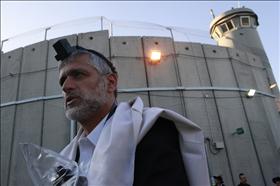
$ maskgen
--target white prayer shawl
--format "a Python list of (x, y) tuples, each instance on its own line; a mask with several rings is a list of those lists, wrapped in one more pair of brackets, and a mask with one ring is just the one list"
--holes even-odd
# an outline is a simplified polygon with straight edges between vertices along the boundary
[[(179, 139), (181, 151), (187, 176), (190, 186), (210, 186), (207, 163), (204, 145), (204, 139), (202, 131), (196, 124), (182, 116), (172, 111), (166, 109), (151, 107), (153, 108), (145, 108), (142, 101), (139, 97), (129, 103), (124, 102), (119, 104), (113, 116), (106, 122), (94, 151), (87, 177), (88, 179), (89, 186), (132, 186), (134, 178), (134, 165), (136, 146), (150, 129), (153, 125), (159, 116), (166, 118), (174, 122), (179, 133)], [(60, 154), (74, 161), (76, 153), (78, 139), (82, 133), (82, 129), (78, 131), (77, 136), (67, 145)]]

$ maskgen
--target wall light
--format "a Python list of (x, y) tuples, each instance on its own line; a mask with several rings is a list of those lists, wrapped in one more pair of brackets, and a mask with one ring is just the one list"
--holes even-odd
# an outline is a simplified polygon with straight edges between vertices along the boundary
[(247, 92), (247, 97), (253, 97), (255, 94), (256, 90), (254, 89), (249, 89), (248, 94)]
[(150, 63), (155, 64), (161, 63), (160, 62), (161, 56), (161, 52), (157, 50), (152, 50), (151, 52)]
[(269, 88), (272, 89), (276, 87), (278, 85), (275, 83), (271, 83), (273, 84), (270, 84)]

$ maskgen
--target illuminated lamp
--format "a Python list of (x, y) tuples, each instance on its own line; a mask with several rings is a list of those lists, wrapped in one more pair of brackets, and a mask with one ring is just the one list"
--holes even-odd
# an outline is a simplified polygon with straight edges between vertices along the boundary
[(256, 90), (254, 89), (249, 89), (249, 91), (247, 93), (247, 97), (253, 97), (255, 94)]
[(269, 88), (272, 89), (276, 87), (278, 85), (275, 83), (271, 83), (273, 84), (270, 84)]
[(150, 63), (153, 64), (159, 64), (160, 62), (161, 56), (161, 52), (157, 50), (152, 50), (154, 51), (151, 51)]

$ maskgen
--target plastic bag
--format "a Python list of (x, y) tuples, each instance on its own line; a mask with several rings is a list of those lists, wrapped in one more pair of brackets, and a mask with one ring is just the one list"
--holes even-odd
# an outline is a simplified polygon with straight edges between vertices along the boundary
[(79, 168), (76, 162), (71, 160), (66, 159), (59, 154), (53, 151), (36, 145), (31, 143), (21, 143), (20, 145), (25, 159), (28, 171), (34, 185), (36, 186), (40, 185), (41, 186), (76, 186), (87, 185), (86, 177), (79, 177)]

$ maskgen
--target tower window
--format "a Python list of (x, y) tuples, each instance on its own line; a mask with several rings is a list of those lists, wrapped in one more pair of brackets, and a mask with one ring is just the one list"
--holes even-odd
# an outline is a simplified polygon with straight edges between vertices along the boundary
[(224, 33), (230, 30), (234, 29), (235, 26), (234, 25), (233, 21), (231, 20), (228, 21), (220, 25), (220, 27), (222, 31), (222, 33)]
[(220, 26), (222, 30), (222, 32), (224, 32), (228, 31), (228, 29), (225, 23)]
[(234, 27), (234, 25), (231, 19), (230, 21), (226, 22), (226, 24), (228, 28), (228, 30), (232, 30)]
[(248, 16), (241, 16), (240, 18), (241, 26), (244, 27), (250, 27), (250, 17)]
[(220, 36), (218, 32), (216, 30), (215, 33), (218, 38), (220, 38)]

